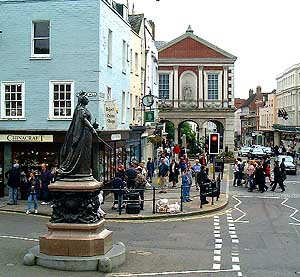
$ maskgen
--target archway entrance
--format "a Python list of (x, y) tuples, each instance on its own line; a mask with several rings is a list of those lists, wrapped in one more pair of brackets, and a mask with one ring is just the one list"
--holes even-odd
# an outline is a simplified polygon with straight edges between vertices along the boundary
[(178, 126), (178, 141), (181, 146), (185, 148), (186, 148), (190, 155), (194, 155), (200, 152), (201, 150), (199, 144), (199, 129), (200, 131), (199, 125), (196, 121), (190, 120), (183, 120), (185, 121), (180, 122)]

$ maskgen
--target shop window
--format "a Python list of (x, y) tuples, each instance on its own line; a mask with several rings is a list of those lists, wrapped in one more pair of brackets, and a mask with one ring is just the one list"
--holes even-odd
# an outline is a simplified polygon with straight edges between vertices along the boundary
[(73, 81), (67, 82), (61, 81), (50, 81), (50, 104), (49, 111), (50, 119), (63, 118), (71, 118), (74, 110), (74, 85)]
[(1, 92), (2, 98), (2, 117), (5, 118), (22, 118), (24, 117), (24, 113), (25, 85), (23, 82), (7, 82), (3, 83), (2, 84), (1, 88), (2, 94)]

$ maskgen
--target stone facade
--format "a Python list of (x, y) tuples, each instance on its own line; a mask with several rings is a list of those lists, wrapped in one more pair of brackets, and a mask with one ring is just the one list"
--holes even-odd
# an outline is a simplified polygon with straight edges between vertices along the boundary
[(159, 115), (160, 120), (167, 120), (173, 122), (175, 126), (175, 143), (178, 143), (178, 126), (181, 122), (190, 120), (198, 124), (199, 133), (203, 135), (203, 126), (208, 120), (216, 123), (218, 131), (221, 135), (223, 149), (226, 145), (232, 151), (234, 147), (234, 64), (236, 57), (204, 40), (193, 34), (190, 25), (185, 34), (167, 43), (158, 42), (159, 50), (160, 106)]

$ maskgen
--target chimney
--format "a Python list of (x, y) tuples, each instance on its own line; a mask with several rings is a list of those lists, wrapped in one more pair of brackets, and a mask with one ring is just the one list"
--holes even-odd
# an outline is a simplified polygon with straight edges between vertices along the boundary
[(261, 87), (262, 86), (257, 86), (256, 89), (256, 93), (259, 94), (260, 94), (262, 90)]
[(149, 19), (149, 23), (152, 29), (152, 37), (155, 42), (155, 25), (154, 21), (150, 20)]
[(250, 89), (249, 92), (249, 99), (253, 94), (253, 89)]

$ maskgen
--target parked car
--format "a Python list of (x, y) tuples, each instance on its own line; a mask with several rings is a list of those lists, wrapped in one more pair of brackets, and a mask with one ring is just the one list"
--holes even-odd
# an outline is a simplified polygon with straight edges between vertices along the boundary
[(274, 155), (274, 154), (271, 147), (264, 147), (262, 148), (266, 155), (270, 157)]
[(247, 157), (251, 148), (252, 147), (241, 147), (238, 153), (238, 155), (243, 157)]
[(254, 147), (256, 148), (252, 148), (249, 153), (248, 156), (248, 158), (252, 159), (257, 158), (262, 158), (266, 155), (262, 148), (260, 147)]
[(294, 162), (293, 157), (284, 155), (279, 155), (276, 160), (280, 163), (279, 164), (281, 163), (283, 158), (285, 158), (284, 164), (285, 164), (286, 169), (286, 173), (290, 173), (296, 175), (297, 173), (297, 167), (295, 163)]

